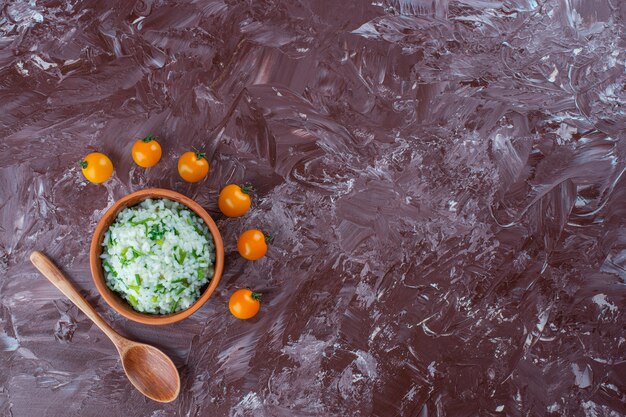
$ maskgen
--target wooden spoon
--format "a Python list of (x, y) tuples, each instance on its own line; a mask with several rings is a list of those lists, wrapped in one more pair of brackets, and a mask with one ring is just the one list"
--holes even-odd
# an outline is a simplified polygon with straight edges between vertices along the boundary
[(124, 370), (131, 383), (144, 395), (153, 400), (166, 403), (176, 399), (180, 391), (180, 379), (178, 371), (171, 359), (161, 351), (153, 346), (132, 341), (121, 336), (106, 322), (99, 315), (96, 311), (80, 294), (58, 268), (54, 265), (50, 259), (40, 252), (34, 251), (30, 256), (30, 260), (41, 273), (92, 320), (110, 339), (117, 349), (122, 360)]

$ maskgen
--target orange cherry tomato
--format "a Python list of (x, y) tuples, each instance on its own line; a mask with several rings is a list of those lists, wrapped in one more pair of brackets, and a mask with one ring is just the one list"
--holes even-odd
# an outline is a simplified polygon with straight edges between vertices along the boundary
[(136, 164), (145, 168), (151, 167), (157, 164), (161, 158), (162, 154), (162, 150), (160, 145), (153, 136), (148, 136), (133, 143), (132, 152), (132, 157)]
[(238, 251), (243, 258), (250, 260), (257, 260), (265, 256), (267, 249), (267, 241), (271, 240), (270, 236), (266, 237), (262, 232), (256, 229), (252, 229), (244, 232), (240, 237), (237, 244)]
[(80, 163), (82, 170), (82, 172), (86, 179), (91, 182), (97, 184), (104, 182), (113, 174), (113, 165), (111, 160), (104, 154), (98, 152), (94, 152), (87, 155)]
[(229, 300), (229, 310), (236, 318), (243, 319), (248, 319), (254, 317), (258, 312), (260, 308), (260, 304), (261, 294), (252, 291), (248, 289), (239, 289), (232, 294)]
[(179, 159), (178, 164), (178, 171), (180, 175), (185, 181), (194, 183), (202, 180), (208, 174), (209, 168), (209, 163), (205, 158), (205, 154), (198, 151), (193, 152), (189, 151), (184, 153)]
[(218, 200), (218, 205), (223, 214), (229, 217), (237, 217), (241, 216), (247, 212), (251, 206), (251, 198), (249, 194), (252, 188), (244, 186), (243, 188), (235, 184), (229, 184), (221, 190)]

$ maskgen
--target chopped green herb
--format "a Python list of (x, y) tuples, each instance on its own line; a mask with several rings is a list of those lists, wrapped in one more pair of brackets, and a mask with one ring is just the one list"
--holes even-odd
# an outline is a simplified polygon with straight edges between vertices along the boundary
[(181, 248), (179, 248), (179, 256), (175, 259), (179, 262), (178, 263), (182, 265), (183, 264), (186, 257), (186, 251)]
[(184, 278), (180, 278), (180, 279), (173, 280), (172, 283), (180, 283), (188, 281)]
[(162, 240), (166, 232), (166, 228), (164, 226), (163, 222), (158, 222), (160, 223), (154, 224), (152, 225), (147, 233), (147, 236), (152, 240)]
[(156, 242), (156, 244), (162, 246), (164, 243), (164, 239), (157, 239)]
[(118, 275), (116, 271), (113, 268), (108, 261), (105, 260), (104, 263), (105, 268), (109, 270), (114, 277), (117, 277)]
[(137, 307), (138, 303), (137, 299), (131, 294), (128, 294), (128, 299), (131, 305), (135, 308)]
[(140, 275), (139, 274), (135, 274), (135, 278), (137, 285), (141, 286), (140, 285), (142, 284), (142, 280)]
[[(132, 221), (132, 219), (129, 221), (132, 226), (136, 226), (142, 224), (146, 224), (150, 221), (154, 221), (158, 219), (155, 218), (147, 218), (136, 222)], [(133, 218), (134, 220), (134, 217)]]
[(137, 285), (128, 285), (128, 289), (129, 288), (138, 293), (139, 293), (140, 287)]
[(186, 252), (184, 249), (180, 248), (176, 245), (173, 249), (174, 257), (177, 262), (181, 265), (182, 265), (184, 261), (186, 256)]
[(131, 249), (133, 253), (135, 258), (139, 257), (140, 256), (145, 256), (145, 254), (143, 252), (139, 251), (134, 248), (131, 248)]
[(204, 236), (204, 233), (197, 225), (193, 224), (194, 229), (199, 235)]
[(180, 298), (176, 300), (172, 308), (170, 309), (173, 311), (175, 311), (180, 301)]
[(204, 278), (205, 274), (205, 269), (203, 268), (198, 268), (197, 271), (198, 279), (201, 280)]
[(156, 296), (153, 296), (151, 300), (152, 300), (153, 303), (157, 302), (158, 298), (158, 296), (154, 295)]
[(182, 293), (186, 288), (180, 288), (176, 293), (176, 295), (178, 295)]

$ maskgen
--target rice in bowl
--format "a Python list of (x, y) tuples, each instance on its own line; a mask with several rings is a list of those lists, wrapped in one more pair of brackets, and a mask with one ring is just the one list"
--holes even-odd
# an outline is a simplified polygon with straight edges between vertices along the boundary
[(215, 248), (212, 236), (203, 220), (184, 205), (167, 199), (146, 199), (137, 205), (121, 211), (104, 235), (101, 258), (107, 286), (127, 301), (136, 311), (155, 314), (171, 314), (188, 308), (200, 297), (202, 291), (214, 275)]

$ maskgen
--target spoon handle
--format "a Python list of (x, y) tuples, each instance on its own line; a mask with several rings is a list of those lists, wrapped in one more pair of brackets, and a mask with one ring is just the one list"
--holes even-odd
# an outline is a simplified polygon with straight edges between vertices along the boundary
[(121, 336), (106, 322), (102, 318), (96, 311), (76, 289), (64, 275), (50, 259), (42, 253), (38, 251), (33, 251), (30, 256), (30, 260), (37, 269), (56, 287), (104, 332), (118, 348), (124, 344), (125, 339)]

